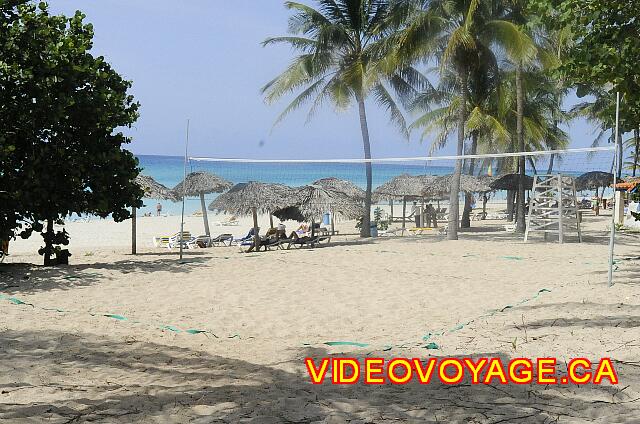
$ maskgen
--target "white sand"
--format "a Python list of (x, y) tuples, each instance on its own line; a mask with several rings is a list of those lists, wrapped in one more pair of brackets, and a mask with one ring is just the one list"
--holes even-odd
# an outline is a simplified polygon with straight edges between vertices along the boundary
[[(16, 305), (0, 299), (0, 420), (7, 422), (315, 422), (636, 422), (640, 414), (640, 296), (637, 235), (619, 236), (617, 286), (606, 288), (608, 219), (585, 216), (585, 243), (561, 245), (536, 241), (525, 245), (516, 235), (503, 232), (501, 221), (473, 222), (474, 230), (462, 233), (460, 241), (446, 241), (435, 232), (421, 237), (384, 238), (363, 242), (354, 236), (336, 237), (332, 246), (315, 249), (242, 254), (237, 247), (187, 251), (187, 263), (179, 264), (175, 252), (151, 247), (151, 236), (176, 232), (180, 218), (139, 218), (139, 256), (129, 256), (131, 225), (102, 221), (70, 223), (72, 266), (52, 269), (42, 268), (36, 252), (40, 239), (14, 242), (7, 266), (0, 267), (0, 292), (36, 306)], [(576, 356), (613, 358), (621, 380), (619, 385), (569, 387), (440, 385), (392, 387), (357, 386), (312, 386), (304, 372), (303, 358), (343, 353), (360, 358), (369, 354), (388, 357), (467, 356), (490, 355), (504, 358), (557, 356), (561, 364)], [(212, 223), (225, 217), (210, 216), (212, 232), (245, 235), (250, 225), (245, 218), (239, 227), (216, 227)], [(423, 336), (473, 321), (460, 330), (431, 338), (441, 349), (426, 350)], [(353, 341), (370, 344), (365, 348), (324, 346), (326, 341)], [(179, 328), (207, 330), (211, 333), (192, 335), (157, 328), (162, 324)], [(202, 218), (188, 217), (185, 228), (193, 233), (202, 233)], [(340, 233), (355, 233), (353, 222), (339, 224)], [(476, 317), (508, 305), (515, 306), (480, 320)], [(543, 288), (551, 291), (521, 305)], [(124, 322), (102, 315), (117, 314), (129, 318)], [(261, 217), (261, 226), (267, 227), (267, 217)]]

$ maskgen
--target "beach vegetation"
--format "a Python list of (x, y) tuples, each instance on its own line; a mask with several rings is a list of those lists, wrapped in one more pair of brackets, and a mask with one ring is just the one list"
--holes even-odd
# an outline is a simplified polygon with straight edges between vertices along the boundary
[(0, 204), (0, 224), (4, 233), (28, 238), (33, 232), (42, 233), (44, 245), (40, 250), (46, 264), (55, 264), (57, 258), (65, 262), (70, 254), (60, 247), (69, 244), (69, 234), (62, 228), (65, 218), (73, 214), (90, 214), (121, 221), (130, 218), (129, 207), (141, 207), (142, 189), (133, 182), (139, 171), (137, 159), (123, 147), (131, 141), (122, 130), (137, 121), (139, 105), (129, 93), (131, 83), (122, 78), (103, 57), (92, 54), (94, 32), (91, 24), (85, 22), (85, 16), (79, 12), (71, 17), (50, 15), (46, 2), (4, 1), (0, 3), (0, 170), (0, 184), (3, 200)]
[[(304, 105), (310, 104), (308, 120), (326, 103), (331, 103), (337, 110), (344, 111), (354, 104), (357, 106), (365, 160), (371, 160), (371, 142), (367, 117), (367, 101), (371, 101), (389, 112), (390, 119), (405, 137), (409, 137), (408, 125), (403, 114), (403, 108), (418, 91), (429, 84), (428, 80), (409, 64), (400, 62), (394, 52), (394, 44), (397, 26), (405, 15), (404, 4), (375, 0), (316, 0), (312, 6), (290, 1), (285, 2), (285, 6), (292, 14), (289, 20), (289, 36), (267, 38), (262, 45), (288, 44), (297, 54), (287, 69), (262, 88), (267, 103), (273, 103), (288, 95), (294, 98), (279, 116), (277, 122)], [(364, 165), (366, 172), (366, 186), (361, 234), (364, 238), (370, 236), (372, 184), (372, 164), (367, 161)]]

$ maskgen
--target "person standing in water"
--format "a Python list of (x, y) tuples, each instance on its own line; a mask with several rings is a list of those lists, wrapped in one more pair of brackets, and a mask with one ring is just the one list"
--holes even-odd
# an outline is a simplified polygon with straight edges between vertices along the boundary
[(157, 216), (161, 216), (162, 208), (162, 204), (158, 202), (156, 206)]

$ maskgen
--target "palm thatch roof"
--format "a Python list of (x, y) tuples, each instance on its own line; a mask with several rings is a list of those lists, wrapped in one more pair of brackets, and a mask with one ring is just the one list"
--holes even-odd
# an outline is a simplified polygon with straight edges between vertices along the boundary
[(362, 216), (364, 212), (361, 200), (352, 198), (341, 192), (326, 189), (318, 185), (307, 185), (297, 189), (296, 196), (297, 200), (295, 206), (298, 210), (301, 216), (308, 220), (319, 220), (324, 213), (331, 211), (337, 216), (346, 219), (356, 219)]
[[(486, 179), (464, 174), (462, 174), (460, 180), (460, 191), (471, 193), (482, 193), (492, 191), (492, 189), (487, 183)], [(431, 187), (429, 187), (426, 193), (432, 192), (449, 193), (453, 180), (453, 174), (448, 174), (436, 178)]]
[(402, 199), (406, 197), (413, 198), (417, 198), (424, 197), (425, 190), (428, 190), (437, 177), (425, 175), (418, 175), (418, 176), (406, 174), (403, 174), (392, 179), (381, 185), (374, 190), (374, 198), (378, 200), (381, 199)]
[[(490, 187), (494, 190), (509, 190), (514, 191), (519, 189), (520, 174), (513, 173), (511, 174), (506, 174), (499, 177), (494, 181), (490, 183)], [(533, 187), (533, 177), (525, 175), (524, 186), (526, 190), (531, 190)]]
[(291, 221), (305, 222), (305, 217), (296, 206), (291, 206), (273, 212), (273, 215), (282, 221), (293, 220)]
[(601, 187), (607, 187), (613, 184), (614, 179), (614, 175), (610, 173), (599, 171), (592, 171), (583, 174), (579, 176), (576, 180), (576, 189), (579, 191), (586, 190), (590, 190), (597, 189)]
[(209, 205), (208, 209), (212, 211), (220, 211), (231, 214), (243, 216), (252, 214), (253, 208), (257, 208), (259, 213), (270, 213), (294, 205), (297, 200), (295, 189), (282, 184), (275, 184), (258, 182), (238, 183), (228, 191), (220, 195)]
[(176, 185), (173, 190), (180, 196), (182, 196), (184, 184), (186, 187), (185, 195), (189, 196), (197, 196), (202, 194), (217, 193), (221, 193), (232, 187), (232, 183), (212, 173), (200, 171), (188, 174), (185, 180)]
[(319, 179), (311, 184), (314, 185), (319, 186), (328, 190), (341, 192), (352, 198), (357, 199), (363, 200), (365, 197), (365, 191), (350, 181), (345, 180), (333, 177)]
[(145, 193), (144, 197), (150, 199), (165, 200), (169, 200), (173, 202), (178, 201), (178, 198), (173, 191), (155, 180), (152, 177), (144, 175), (138, 175), (135, 179), (135, 183), (140, 186)]

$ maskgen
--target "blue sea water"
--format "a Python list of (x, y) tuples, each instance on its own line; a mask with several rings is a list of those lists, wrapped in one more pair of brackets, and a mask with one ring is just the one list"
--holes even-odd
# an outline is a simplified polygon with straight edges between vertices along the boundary
[[(208, 171), (220, 176), (234, 183), (254, 181), (285, 184), (291, 186), (299, 186), (311, 183), (321, 178), (334, 177), (350, 181), (363, 188), (366, 188), (366, 177), (364, 164), (358, 163), (250, 163), (188, 161), (187, 172)], [(138, 157), (142, 169), (142, 174), (151, 176), (157, 181), (170, 188), (176, 186), (184, 178), (184, 158), (172, 156), (160, 156), (142, 155)], [(449, 166), (436, 166), (429, 164), (415, 162), (403, 163), (373, 163), (373, 184), (374, 188), (399, 175), (404, 174), (419, 175), (423, 174), (434, 175), (445, 175), (453, 172), (453, 168)], [(200, 210), (200, 198), (191, 198), (186, 200), (184, 213), (189, 214)], [(181, 204), (165, 201), (161, 201), (164, 213), (175, 215), (180, 213)], [(146, 199), (142, 213), (155, 213), (156, 200)], [(206, 195), (207, 203), (215, 199), (216, 194)]]

